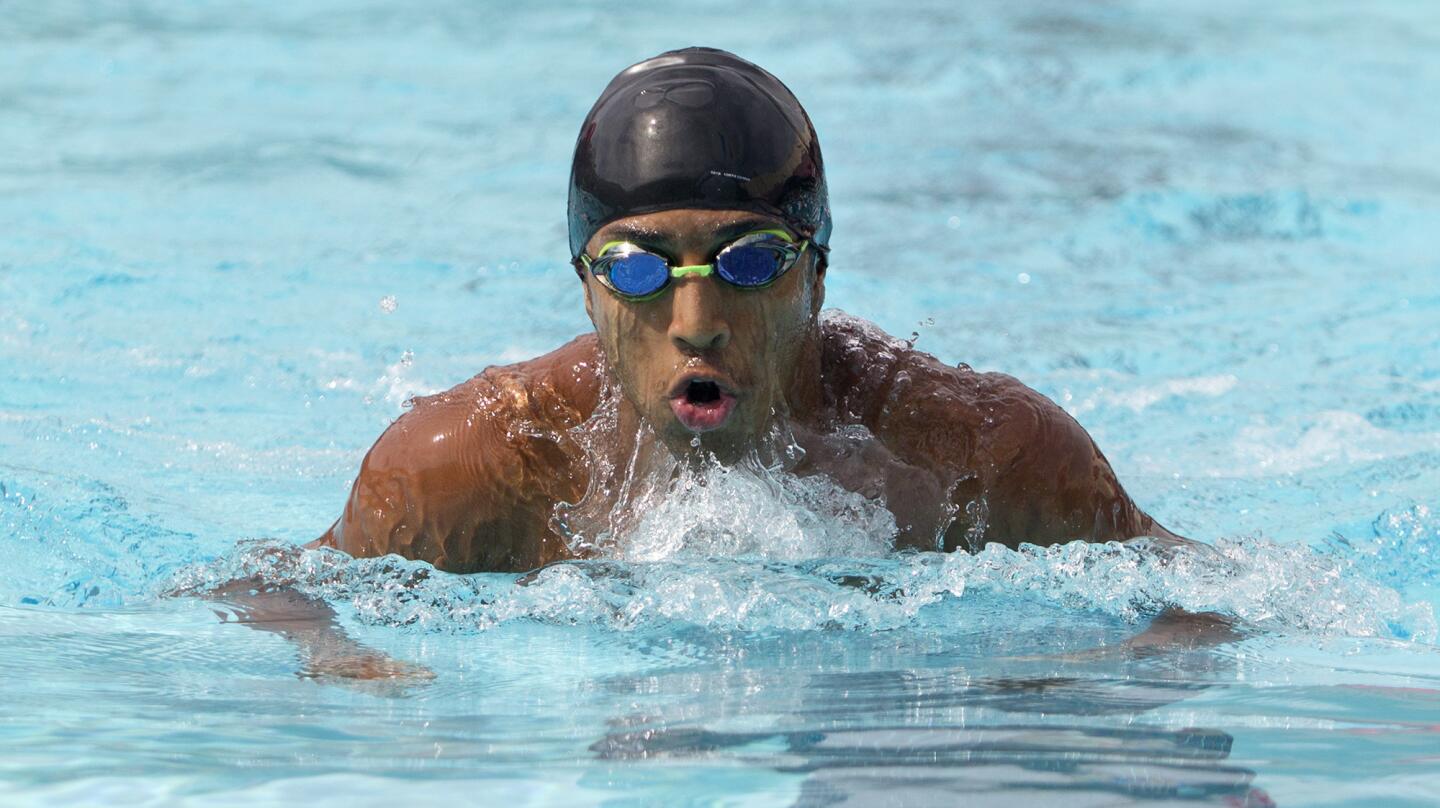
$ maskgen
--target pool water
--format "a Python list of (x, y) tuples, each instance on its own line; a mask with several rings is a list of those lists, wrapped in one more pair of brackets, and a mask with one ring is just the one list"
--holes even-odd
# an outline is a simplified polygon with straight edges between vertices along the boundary
[[(760, 4), (478, 3), (26, 3), (0, 17), (0, 735), (0, 803), (7, 805), (507, 804), (804, 805), (1054, 804), (1425, 805), (1440, 802), (1440, 209), (1440, 13), (1433, 4), (1071, 3)], [(792, 479), (741, 472), (664, 506), (639, 551), (517, 575), (441, 575), (419, 563), (297, 551), (336, 518), (364, 452), (411, 395), (447, 388), (487, 366), (540, 354), (588, 328), (566, 252), (564, 215), (569, 153), (584, 111), (615, 71), (654, 52), (692, 43), (729, 48), (777, 73), (807, 105), (824, 144), (836, 222), (827, 304), (868, 319), (945, 361), (1012, 373), (1056, 400), (1088, 428), (1137, 502), (1166, 525), (1216, 548), (1167, 560), (1129, 548), (1077, 545), (958, 555), (872, 553), (877, 522)], [(196, 590), (251, 574), (327, 600), (352, 642), (407, 674), (370, 683), (316, 675), (283, 636), (222, 622)], [(1119, 645), (1170, 604), (1236, 616), (1246, 637), (1214, 648), (1131, 655)]]

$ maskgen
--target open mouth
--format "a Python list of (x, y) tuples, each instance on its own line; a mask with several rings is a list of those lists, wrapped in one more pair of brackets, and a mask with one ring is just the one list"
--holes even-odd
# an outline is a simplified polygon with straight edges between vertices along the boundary
[(684, 382), (670, 400), (671, 407), (678, 420), (690, 431), (701, 432), (713, 430), (723, 425), (734, 409), (737, 399), (716, 381), (702, 378), (695, 378)]
[(708, 404), (721, 400), (721, 391), (719, 385), (712, 381), (696, 380), (688, 383), (684, 395), (687, 402), (698, 405)]

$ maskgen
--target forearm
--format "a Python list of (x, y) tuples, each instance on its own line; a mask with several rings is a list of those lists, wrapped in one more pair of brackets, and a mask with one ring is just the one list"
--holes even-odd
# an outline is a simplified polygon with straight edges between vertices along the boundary
[(1212, 647), (1239, 640), (1244, 637), (1233, 618), (1214, 612), (1203, 612), (1193, 613), (1173, 606), (1157, 615), (1146, 629), (1121, 644), (1131, 655), (1144, 656), (1177, 651), (1195, 650)]
[(277, 634), (295, 645), (301, 656), (302, 665), (297, 674), (306, 678), (352, 680), (392, 679), (422, 681), (434, 677), (426, 668), (392, 658), (355, 640), (346, 633), (329, 604), (285, 586), (267, 584), (254, 578), (233, 580), (201, 595), (217, 607), (216, 612), (224, 622), (241, 624), (256, 630)]

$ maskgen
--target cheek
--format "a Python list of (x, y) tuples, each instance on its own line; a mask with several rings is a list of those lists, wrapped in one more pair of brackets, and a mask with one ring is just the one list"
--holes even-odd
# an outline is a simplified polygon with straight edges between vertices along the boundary
[(736, 341), (744, 354), (751, 357), (765, 357), (768, 366), (784, 372), (799, 350), (805, 335), (812, 327), (815, 318), (809, 284), (793, 282), (801, 280), (801, 273), (796, 272), (784, 279), (785, 286), (771, 290), (772, 294), (758, 301), (751, 310), (752, 316), (740, 318), (739, 328), (735, 329)]
[(637, 311), (635, 307), (627, 306), (614, 301), (596, 304), (594, 319), (599, 340), (608, 362), (627, 393), (643, 393), (654, 376), (661, 375), (657, 368), (667, 354), (654, 341), (664, 339), (665, 332), (650, 321), (660, 313), (653, 310)]
[(631, 364), (636, 326), (634, 317), (613, 306), (604, 306), (602, 315), (596, 318), (596, 326), (600, 341), (613, 369), (624, 374)]

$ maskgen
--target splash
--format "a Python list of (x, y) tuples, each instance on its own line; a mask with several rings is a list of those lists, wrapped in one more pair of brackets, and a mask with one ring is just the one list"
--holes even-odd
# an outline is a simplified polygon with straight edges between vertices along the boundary
[(811, 558), (818, 554), (844, 556), (877, 556), (889, 551), (897, 531), (894, 518), (883, 503), (847, 490), (825, 475), (799, 477), (749, 461), (728, 468), (708, 459), (697, 469), (685, 469), (651, 502), (638, 502), (642, 518), (615, 548), (614, 556), (625, 560), (654, 561), (692, 557), (728, 557), (755, 556), (788, 560)]
[[(589, 487), (579, 502), (559, 504), (550, 523), (577, 556), (648, 562), (685, 559), (755, 557), (784, 561), (828, 556), (863, 557), (882, 555), (892, 550), (899, 528), (882, 495), (866, 496), (846, 488), (825, 473), (798, 475), (792, 472), (806, 455), (785, 420), (776, 413), (768, 432), (734, 465), (725, 465), (693, 444), (689, 455), (677, 455), (663, 445), (643, 421), (626, 440), (619, 440), (618, 392), (607, 386), (594, 415), (566, 436), (584, 453), (591, 472)], [(875, 440), (866, 429), (850, 427), (838, 438), (859, 443)]]
[(376, 379), (365, 399), (366, 404), (379, 400), (385, 402), (393, 410), (399, 411), (410, 400), (418, 396), (433, 394), (439, 391), (414, 377), (414, 353), (406, 349), (397, 361), (387, 366), (384, 373)]
[(869, 498), (848, 490), (823, 473), (799, 477), (777, 465), (766, 464), (753, 452), (736, 465), (726, 466), (705, 455), (692, 464), (668, 457), (646, 476), (629, 474), (604, 521), (608, 532), (589, 538), (570, 521), (572, 549), (615, 559), (650, 562), (677, 559), (754, 557), (781, 560), (794, 560), (824, 556), (861, 557), (883, 555), (891, 550), (897, 531), (895, 520), (881, 498)]
[(1301, 545), (1283, 545), (1259, 539), (1237, 539), (1200, 547), (1163, 550), (1140, 543), (1024, 545), (1015, 551), (993, 543), (978, 553), (904, 553), (872, 558), (829, 558), (781, 561), (759, 557), (651, 562), (581, 561), (555, 564), (522, 576), (495, 574), (457, 576), (393, 556), (355, 560), (333, 550), (303, 551), (282, 542), (254, 542), (216, 563), (192, 567), (170, 581), (170, 590), (197, 593), (235, 578), (251, 578), (349, 605), (363, 622), (447, 632), (484, 630), (517, 621), (596, 626), (616, 630), (668, 630), (679, 624), (726, 631), (825, 630), (910, 630), (945, 635), (964, 631), (972, 603), (1023, 613), (1042, 604), (1134, 622), (1170, 607), (1224, 613), (1262, 631), (1323, 636), (1381, 637), (1435, 643), (1437, 618), (1429, 604), (1406, 603), (1398, 592), (1356, 572), (1352, 560)]

